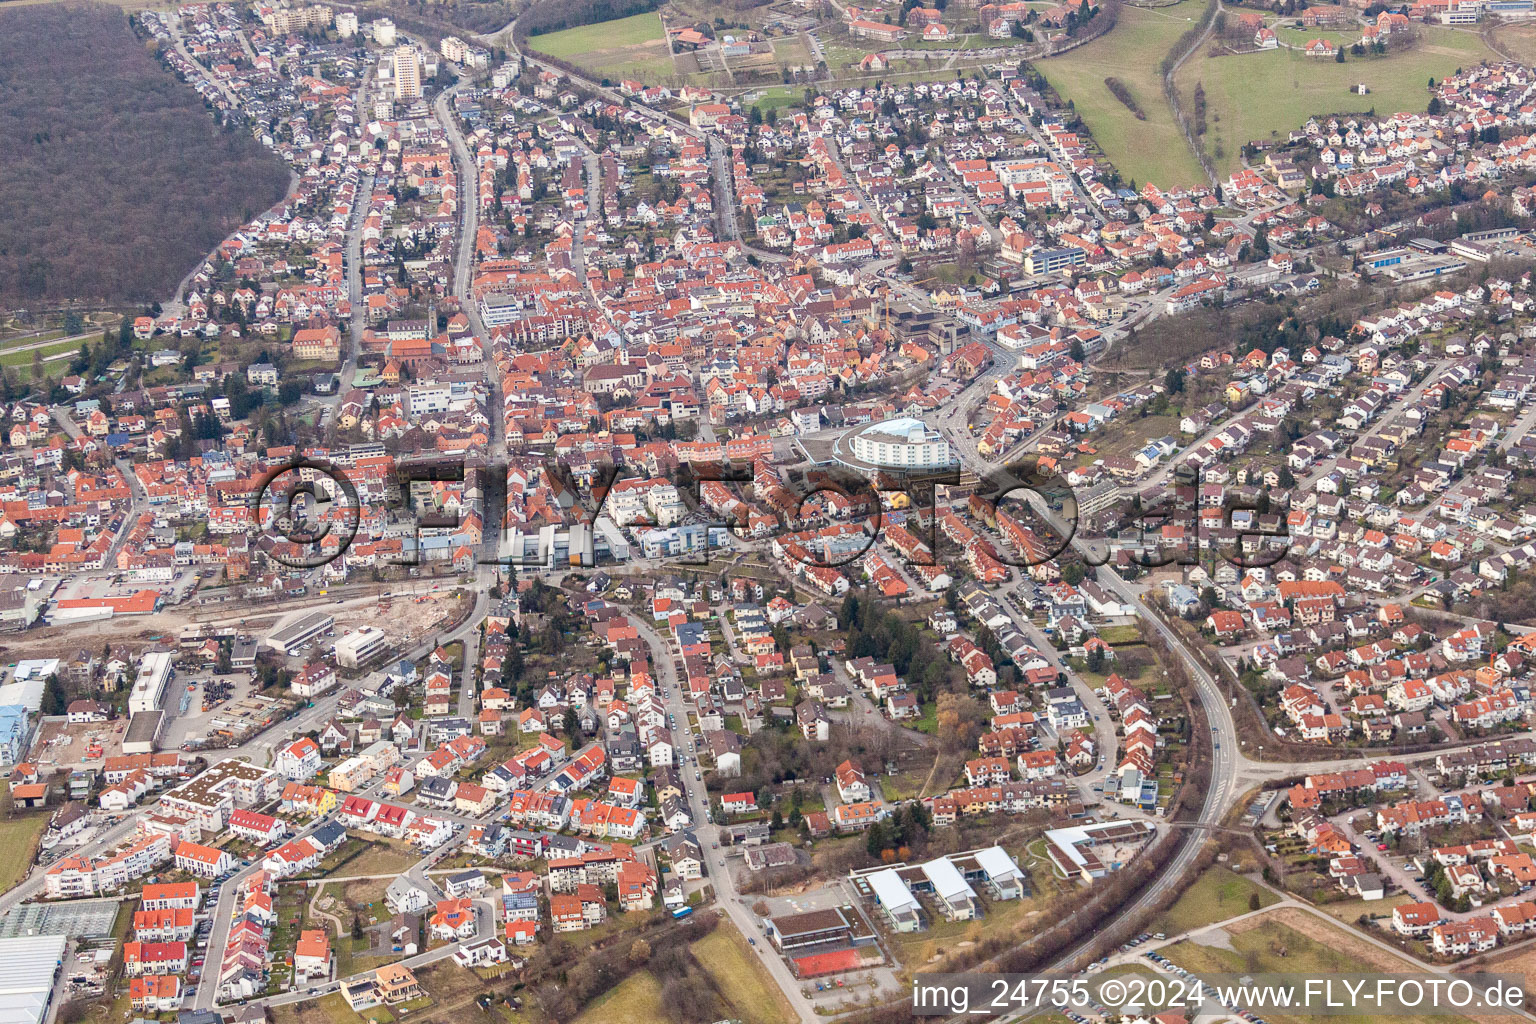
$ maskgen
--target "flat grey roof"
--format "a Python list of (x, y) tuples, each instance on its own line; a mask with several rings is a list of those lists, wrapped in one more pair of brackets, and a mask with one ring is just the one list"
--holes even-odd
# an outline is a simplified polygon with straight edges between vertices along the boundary
[(326, 624), (333, 622), (333, 617), (328, 613), (319, 612), (308, 614), (272, 632), (267, 638), (269, 644), (286, 646), (288, 642), (312, 632), (326, 628)]
[(158, 732), (165, 713), (161, 710), (134, 713), (130, 720), (124, 739), (124, 743), (141, 743), (152, 742)]

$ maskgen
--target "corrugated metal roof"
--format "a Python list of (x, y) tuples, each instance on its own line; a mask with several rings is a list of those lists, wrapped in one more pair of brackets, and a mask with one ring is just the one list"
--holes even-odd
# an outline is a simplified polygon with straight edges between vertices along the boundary
[(52, 990), (56, 970), (64, 953), (67, 938), (61, 934), (0, 939), (0, 1024), (38, 1024), (44, 1016)]

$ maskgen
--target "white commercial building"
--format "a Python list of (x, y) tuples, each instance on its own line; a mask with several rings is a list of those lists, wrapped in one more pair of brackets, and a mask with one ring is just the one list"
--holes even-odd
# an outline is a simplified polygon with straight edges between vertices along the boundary
[(287, 656), (292, 656), (300, 652), (305, 645), (314, 641), (330, 630), (334, 628), (334, 619), (331, 615), (323, 613), (307, 613), (266, 635), (265, 642), (267, 646)]
[(13, 678), (14, 682), (45, 681), (56, 673), (60, 665), (60, 659), (53, 658), (21, 660), (17, 663), (13, 672)]
[(913, 417), (900, 417), (866, 426), (852, 435), (850, 446), (853, 456), (862, 462), (874, 467), (898, 469), (940, 469), (953, 466), (956, 460), (949, 442), (941, 432)]
[(66, 935), (44, 935), (0, 939), (0, 1024), (39, 1024), (46, 1018), (57, 975), (62, 965), (66, 947)]
[(1103, 823), (1072, 826), (1045, 831), (1047, 854), (1062, 873), (1068, 876), (1076, 875), (1088, 883), (1120, 869), (1138, 854), (1156, 834), (1156, 826), (1144, 821), (1112, 821)]
[(173, 652), (151, 651), (143, 655), (138, 666), (137, 673), (129, 698), (128, 711), (133, 714), (158, 710), (162, 708), (169, 685), (174, 676)]
[(337, 641), (335, 646), (337, 662), (341, 667), (356, 668), (365, 663), (375, 655), (384, 650), (387, 645), (387, 636), (383, 631), (373, 627), (363, 627), (344, 636)]
[(1012, 857), (998, 845), (975, 851), (974, 858), (994, 899), (1016, 899), (1022, 897), (1024, 885), (1022, 872)]

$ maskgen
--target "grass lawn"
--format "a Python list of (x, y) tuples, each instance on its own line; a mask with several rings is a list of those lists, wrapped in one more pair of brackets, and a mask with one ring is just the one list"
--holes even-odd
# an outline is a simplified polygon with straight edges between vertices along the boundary
[(1217, 865), (1206, 870), (1200, 877), (1157, 921), (1155, 930), (1172, 936), (1250, 912), (1250, 899), (1256, 895), (1262, 908), (1279, 901), (1275, 895), (1223, 866)]
[(759, 97), (750, 105), (759, 109), (766, 115), (769, 110), (786, 108), (799, 105), (803, 102), (804, 92), (804, 86), (777, 86), (762, 91)]
[(566, 60), (588, 52), (664, 40), (664, 33), (660, 17), (654, 13), (643, 13), (630, 17), (602, 22), (530, 37), (528, 46)]
[(1354, 898), (1319, 905), (1318, 909), (1348, 925), (1353, 925), (1364, 915), (1379, 915), (1390, 916), (1392, 909), (1396, 906), (1416, 901), (1410, 894), (1400, 892), (1382, 899), (1366, 903)]
[(916, 798), (921, 794), (921, 790), (928, 777), (931, 766), (931, 762), (899, 772), (896, 776), (881, 776), (880, 787), (886, 801), (898, 801)]
[(1110, 626), (1102, 628), (1099, 633), (1100, 638), (1112, 646), (1130, 646), (1143, 643), (1140, 631), (1135, 625), (1122, 625), (1118, 626)]
[[(864, 73), (858, 65), (868, 53), (880, 49), (873, 42), (850, 37), (840, 30), (823, 30), (819, 36), (824, 57), (835, 78), (845, 76), (856, 77)], [(934, 67), (942, 67), (942, 61), (938, 61)]]
[(361, 913), (366, 924), (371, 910), (373, 918), (381, 920), (391, 915), (384, 904), (384, 895), (391, 878), (379, 878), (377, 879), (360, 879), (343, 883), (332, 883), (328, 888), (328, 892), (333, 895), (339, 895), (344, 902)]
[(0, 340), (0, 351), (25, 346), (39, 345), (60, 340), (65, 337), (64, 331), (60, 329), (55, 329), (15, 335)]
[(526, 43), (531, 48), (580, 65), (609, 80), (637, 77), (656, 81), (673, 77), (674, 68), (660, 17), (653, 12), (631, 16), (532, 37)]
[(273, 1024), (360, 1024), (365, 1020), (373, 1021), (377, 1024), (389, 1024), (395, 1017), (383, 1006), (373, 1008), (360, 1015), (349, 1007), (339, 992), (318, 999), (273, 1006), (270, 1012)]
[(337, 973), (339, 977), (347, 977), (363, 971), (383, 966), (398, 959), (398, 954), (388, 953), (379, 956), (369, 955), (369, 940), (366, 936), (360, 940), (353, 940), (349, 933), (338, 938), (332, 936), (332, 946), (337, 965)]
[[(1306, 43), (1313, 39), (1323, 39), (1338, 45), (1348, 47), (1360, 39), (1361, 35), (1360, 30), (1327, 30), (1315, 28), (1302, 28), (1286, 27), (1282, 24), (1275, 28), (1278, 39), (1284, 44), (1304, 47)], [(1310, 63), (1322, 63), (1322, 58), (1307, 58)]]
[[(363, 875), (394, 875), (402, 872), (421, 859), (420, 854), (406, 844), (383, 840), (372, 839), (366, 842), (367, 847), (348, 859), (338, 862), (332, 870), (334, 874), (344, 877)], [(340, 852), (345, 858), (351, 851), (345, 847)]]
[(66, 363), (64, 357), (78, 354), (80, 341), (76, 341), (56, 341), (49, 344), (29, 349), (12, 350), (0, 352), (0, 365), (18, 370), (23, 377), (30, 374), (35, 360), (40, 356), (44, 363), (44, 373), (48, 375), (63, 374)]
[(937, 705), (935, 701), (921, 705), (921, 713), (918, 718), (907, 723), (908, 727), (929, 735), (936, 735), (937, 729), (936, 717), (937, 713)]
[(772, 40), (773, 49), (772, 60), (777, 65), (793, 67), (814, 64), (812, 57), (803, 35), (776, 38)]
[(752, 1024), (790, 1024), (796, 1019), (793, 1011), (752, 950), (733, 926), (723, 923), (703, 939), (693, 945), (693, 951), (733, 1010), (732, 1016)]
[[(1308, 977), (1345, 973), (1408, 973), (1413, 969), (1408, 962), (1342, 930), (1328, 925), (1320, 918), (1305, 911), (1291, 909), (1273, 911), (1227, 929), (1232, 949), (1183, 941), (1162, 951), (1174, 962), (1196, 973), (1238, 973), (1281, 972)], [(1397, 1014), (1393, 1019), (1401, 1023), (1421, 1024), (1466, 1022), (1466, 1018), (1442, 1016), (1408, 1016)], [(1314, 1017), (1266, 1011), (1263, 1017), (1272, 1024), (1304, 1024)], [(1341, 1022), (1364, 1022), (1381, 1019), (1378, 1015), (1362, 1014), (1329, 1018)]]
[[(125, 979), (120, 979), (122, 983), (108, 989), (105, 995), (90, 1002), (91, 1020), (126, 1020), (132, 1016), (128, 986)], [(120, 945), (129, 938), (134, 913), (138, 905), (135, 900), (121, 903), (114, 919), (111, 936)]]
[(575, 1020), (577, 1024), (652, 1024), (668, 1019), (661, 1006), (661, 983), (647, 971), (634, 974), (589, 1005)]
[[(1108, 34), (1068, 53), (1039, 62), (1038, 68), (1064, 100), (1071, 100), (1103, 153), (1125, 178), (1167, 186), (1196, 184), (1205, 181), (1200, 166), (1175, 124), (1163, 96), (1158, 66), (1180, 36), (1203, 17), (1209, 0), (1186, 0), (1171, 7), (1152, 9), (1124, 7), (1114, 28)], [(1108, 90), (1104, 80), (1113, 76), (1123, 82), (1147, 118), (1142, 122)]]
[(582, 931), (569, 933), (567, 939), (578, 948), (589, 947), (639, 927), (662, 911), (645, 911), (612, 914), (601, 924)]
[(45, 812), (34, 814), (22, 814), (0, 820), (0, 846), (10, 853), (0, 864), (0, 892), (7, 891), (19, 882), (26, 873), (36, 855), (37, 843), (51, 815)]
[[(1197, 83), (1204, 86), (1208, 111), (1205, 144), (1220, 174), (1225, 175), (1240, 165), (1242, 145), (1249, 141), (1275, 137), (1300, 127), (1309, 116), (1374, 110), (1379, 114), (1401, 111), (1423, 111), (1428, 103), (1428, 78), (1440, 78), (1492, 56), (1476, 33), (1418, 25), (1423, 38), (1416, 48), (1379, 57), (1348, 57), (1344, 63), (1305, 57), (1297, 51), (1284, 48), (1256, 53), (1213, 57), (1202, 50), (1181, 68), (1176, 81), (1188, 109)], [(1282, 29), (1289, 36), (1312, 38), (1331, 34)], [(1349, 91), (1357, 82), (1366, 84), (1371, 92), (1362, 96)]]

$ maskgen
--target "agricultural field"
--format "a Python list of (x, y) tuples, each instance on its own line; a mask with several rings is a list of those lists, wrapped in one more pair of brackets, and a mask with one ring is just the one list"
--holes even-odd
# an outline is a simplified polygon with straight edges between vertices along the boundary
[[(1205, 180), (1199, 164), (1179, 131), (1164, 97), (1158, 66), (1183, 33), (1200, 21), (1210, 0), (1185, 0), (1170, 7), (1154, 9), (1124, 7), (1114, 28), (1104, 36), (1074, 50), (1039, 62), (1037, 67), (1064, 101), (1070, 100), (1104, 154), (1125, 179), (1171, 186), (1195, 184)], [(1146, 119), (1141, 121), (1105, 84), (1110, 76), (1122, 81)]]
[[(1208, 132), (1203, 138), (1219, 174), (1224, 176), (1241, 165), (1241, 147), (1249, 141), (1275, 138), (1301, 126), (1312, 115), (1374, 111), (1381, 114), (1403, 110), (1423, 111), (1428, 101), (1428, 79), (1448, 76), (1460, 68), (1496, 57), (1476, 33), (1454, 29), (1419, 26), (1423, 38), (1415, 48), (1378, 57), (1346, 57), (1345, 62), (1305, 57), (1297, 50), (1287, 48), (1237, 55), (1213, 56), (1203, 51), (1189, 58), (1175, 79), (1187, 110), (1191, 110), (1196, 84), (1203, 84), (1206, 99)], [(1289, 42), (1321, 37), (1353, 43), (1359, 34), (1282, 29), (1276, 33)], [(1362, 82), (1371, 90), (1363, 96), (1350, 90)]]
[(1527, 945), (1508, 953), (1494, 956), (1479, 969), (1500, 973), (1517, 973), (1529, 978), (1536, 972), (1536, 948)]
[(529, 37), (526, 44), (529, 48), (583, 67), (595, 75), (612, 81), (632, 77), (651, 82), (657, 82), (674, 77), (674, 67), (660, 16), (652, 12)]

